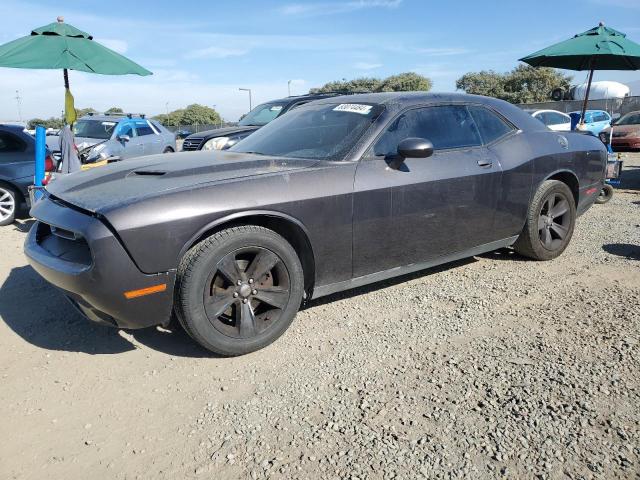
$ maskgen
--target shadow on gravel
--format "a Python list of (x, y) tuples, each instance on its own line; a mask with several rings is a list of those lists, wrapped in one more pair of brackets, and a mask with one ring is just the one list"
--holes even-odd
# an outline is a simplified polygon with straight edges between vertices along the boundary
[(454, 262), (393, 278), (345, 291), (333, 294), (310, 301), (304, 304), (301, 310), (322, 305), (343, 299), (347, 299), (379, 290), (403, 283), (422, 277), (442, 272), (460, 267), (478, 261), (473, 257)]
[(606, 244), (602, 247), (604, 251), (611, 254), (635, 260), (640, 260), (640, 246), (630, 244), (618, 243), (612, 244)]
[(520, 262), (530, 262), (531, 260), (519, 254), (515, 250), (508, 248), (504, 248), (484, 254), (478, 256), (480, 257), (492, 260), (502, 260)]
[[(133, 350), (137, 347), (121, 335), (117, 329), (97, 325), (87, 320), (73, 308), (60, 291), (46, 282), (30, 266), (23, 266), (12, 270), (0, 289), (0, 316), (15, 333), (31, 344), (44, 349), (95, 354), (115, 354)], [(212, 357), (209, 352), (195, 344), (181, 328), (172, 326), (172, 331), (161, 331), (154, 328), (126, 331), (138, 341), (148, 347), (171, 356), (196, 357)]]

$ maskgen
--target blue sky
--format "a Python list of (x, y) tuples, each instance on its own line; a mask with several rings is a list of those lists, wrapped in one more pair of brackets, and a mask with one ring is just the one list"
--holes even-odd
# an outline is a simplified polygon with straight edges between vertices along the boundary
[[(333, 79), (388, 75), (411, 70), (431, 77), (436, 91), (455, 91), (455, 80), (466, 72), (487, 69), (506, 71), (516, 66), (520, 57), (592, 27), (602, 20), (640, 43), (640, 0), (521, 1), (363, 0), (290, 1), (254, 0), (232, 1), (80, 1), (1, 0), (0, 16), (3, 20), (0, 44), (29, 33), (31, 29), (52, 22), (60, 14), (67, 22), (94, 35), (95, 39), (122, 53), (154, 72), (153, 77), (110, 77), (71, 72), (72, 89), (78, 106), (105, 109), (112, 106), (154, 114), (196, 103), (216, 106), (226, 120), (235, 120), (248, 109), (247, 93), (238, 91), (238, 87), (252, 88), (255, 103), (287, 95), (287, 81), (292, 80), (292, 94), (299, 94)], [(17, 120), (16, 89), (20, 90), (22, 117), (59, 115), (62, 105), (62, 81), (60, 72), (0, 69), (0, 120)], [(631, 82), (640, 81), (640, 72), (598, 72), (595, 78)], [(575, 82), (582, 83), (587, 72), (575, 72)]]

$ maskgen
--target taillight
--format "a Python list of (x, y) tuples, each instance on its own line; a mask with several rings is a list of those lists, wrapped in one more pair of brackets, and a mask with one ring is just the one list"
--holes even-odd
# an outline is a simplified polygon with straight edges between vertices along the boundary
[(45, 186), (49, 183), (52, 177), (52, 173), (50, 172), (45, 172), (45, 176), (42, 181), (42, 185)]
[(47, 155), (45, 159), (45, 171), (47, 172), (51, 172), (55, 171), (55, 164), (51, 156), (49, 155)]

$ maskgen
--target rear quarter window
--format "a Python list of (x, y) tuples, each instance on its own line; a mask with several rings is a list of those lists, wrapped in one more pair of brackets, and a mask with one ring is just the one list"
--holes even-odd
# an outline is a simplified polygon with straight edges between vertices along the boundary
[(484, 107), (476, 106), (468, 106), (469, 110), (474, 120), (482, 138), (483, 144), (489, 144), (506, 135), (515, 129), (495, 113)]
[(0, 153), (11, 153), (24, 152), (26, 149), (26, 143), (13, 134), (6, 132), (0, 132)]

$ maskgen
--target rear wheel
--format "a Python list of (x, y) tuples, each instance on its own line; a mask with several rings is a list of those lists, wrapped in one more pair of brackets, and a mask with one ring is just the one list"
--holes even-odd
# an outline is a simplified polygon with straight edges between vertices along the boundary
[(19, 203), (19, 198), (16, 192), (10, 187), (0, 184), (0, 226), (5, 226), (11, 224), (15, 219), (16, 213)]
[(173, 148), (169, 147), (166, 147), (163, 152), (164, 153), (172, 153), (174, 152)]
[(521, 254), (536, 260), (550, 260), (560, 255), (566, 248), (572, 236), (575, 224), (576, 216), (575, 200), (571, 191), (565, 183), (554, 180), (546, 180), (538, 189), (531, 203), (524, 228), (514, 245), (514, 249)]
[(303, 271), (296, 252), (286, 240), (273, 231), (257, 226), (242, 226), (228, 229), (215, 234), (194, 247), (185, 255), (179, 267), (176, 290), (176, 313), (182, 325), (192, 338), (206, 348), (221, 355), (232, 356), (248, 353), (269, 345), (285, 332), (293, 320), (301, 304), (303, 292)]

